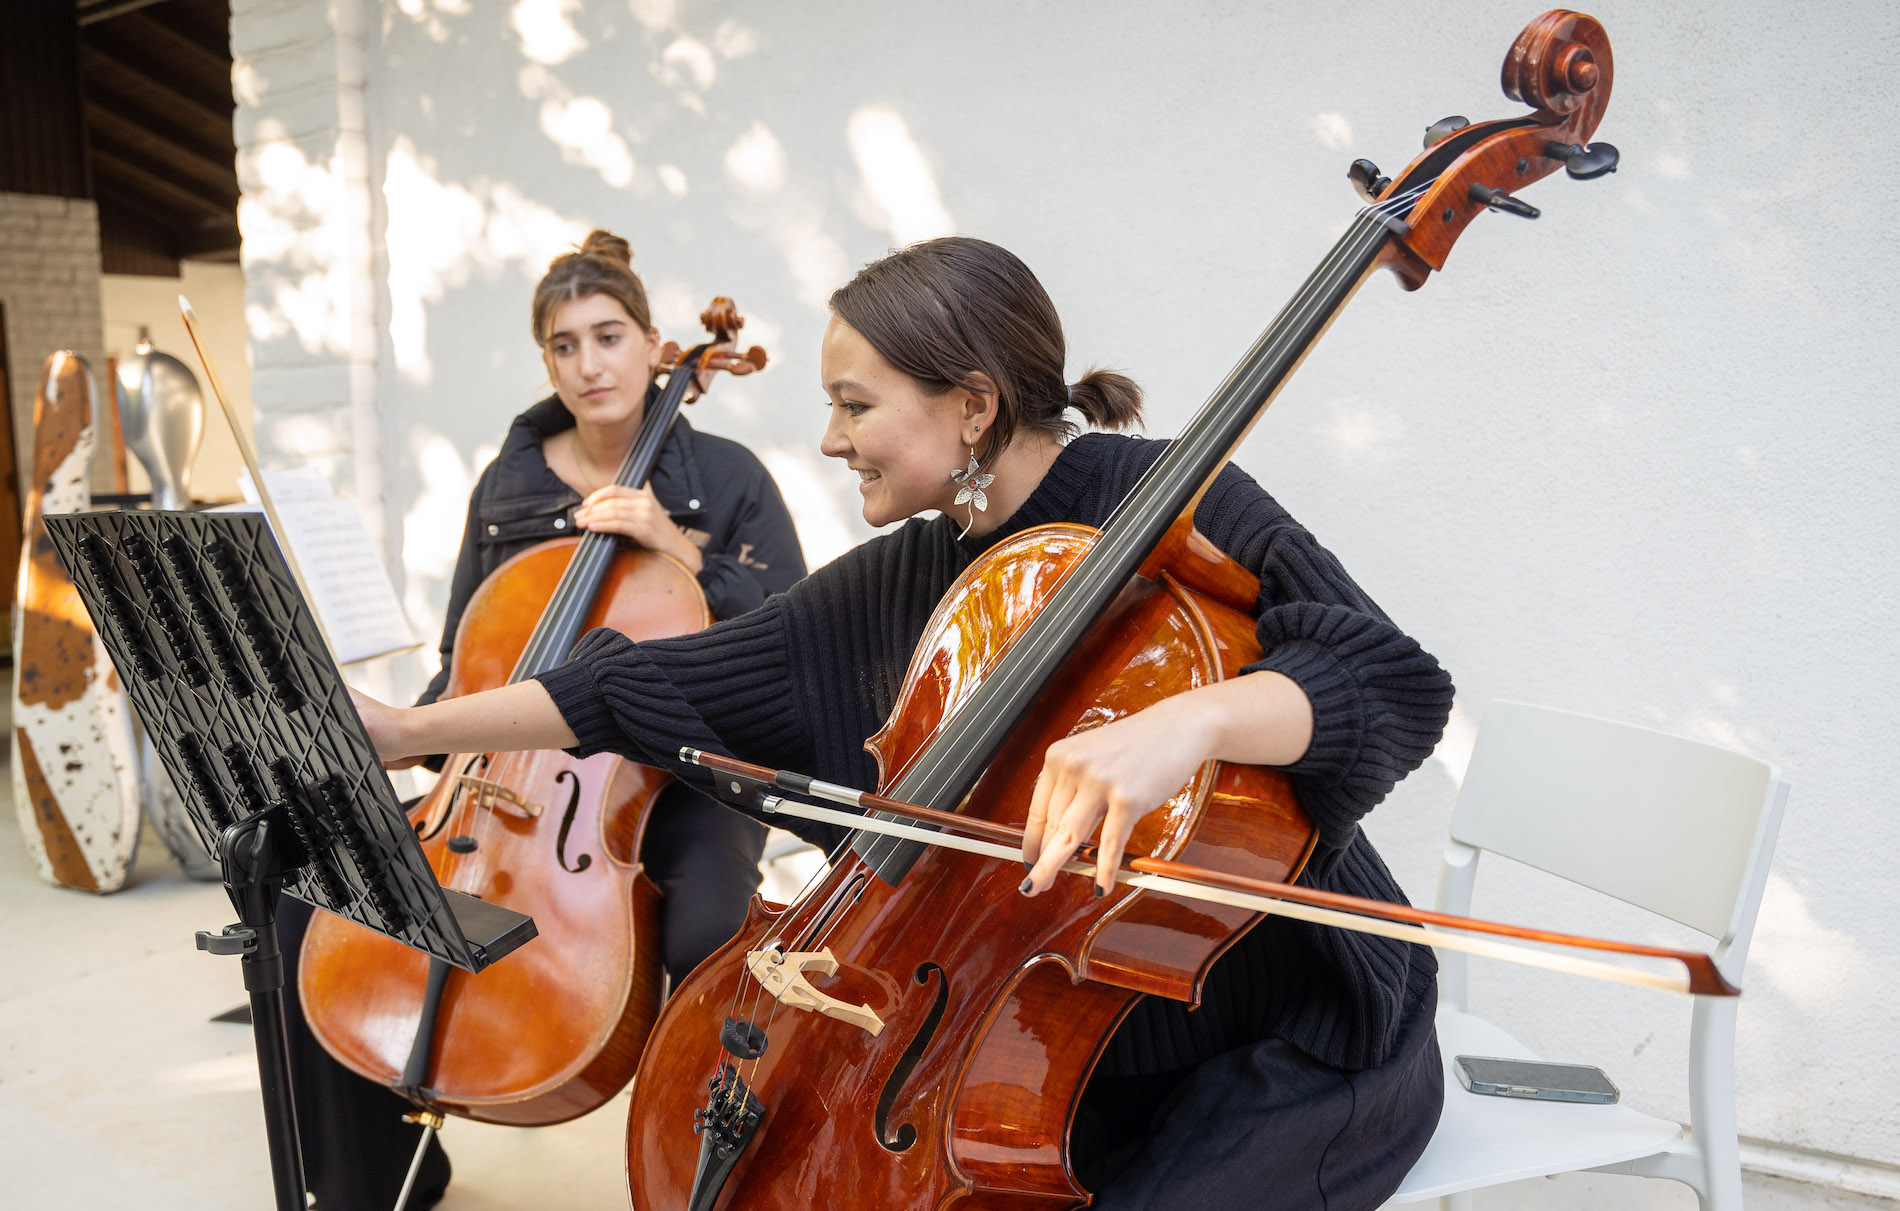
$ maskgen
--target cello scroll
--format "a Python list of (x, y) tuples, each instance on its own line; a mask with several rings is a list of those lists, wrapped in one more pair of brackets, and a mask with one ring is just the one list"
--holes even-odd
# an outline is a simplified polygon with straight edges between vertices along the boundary
[[(717, 296), (699, 318), (702, 324), (713, 336), (712, 346), (706, 349), (699, 362), (700, 388), (705, 389), (707, 376), (712, 372), (723, 370), (736, 376), (743, 376), (765, 368), (768, 362), (767, 351), (755, 344), (743, 353), (727, 346), (745, 322), (731, 297)], [(680, 365), (683, 353), (677, 342), (668, 341), (662, 347), (658, 369), (671, 372)]]
[(1614, 171), (1617, 152), (1607, 144), (1589, 144), (1607, 106), (1615, 74), (1608, 36), (1597, 19), (1568, 10), (1553, 10), (1534, 20), (1518, 35), (1507, 53), (1501, 73), (1503, 92), (1537, 111), (1522, 117), (1468, 124), (1449, 118), (1429, 128), (1426, 149), (1376, 195), (1376, 205), (1404, 224), (1381, 258), (1408, 290), (1420, 287), (1430, 271), (1442, 269), (1451, 249), (1471, 221), (1489, 208), (1534, 219), (1538, 210), (1516, 199), (1516, 191), (1562, 168), (1579, 180)]

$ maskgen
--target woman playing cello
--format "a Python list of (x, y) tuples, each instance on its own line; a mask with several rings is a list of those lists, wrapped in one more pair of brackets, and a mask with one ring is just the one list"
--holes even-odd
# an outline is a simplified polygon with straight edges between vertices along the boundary
[[(533, 295), (532, 327), (555, 393), (519, 415), (472, 493), (441, 639), (441, 670), (418, 700), (433, 703), (448, 686), (457, 632), (470, 599), (496, 569), (524, 550), (581, 528), (617, 534), (626, 542), (672, 556), (695, 574), (714, 619), (735, 619), (796, 582), (806, 569), (791, 518), (770, 475), (751, 452), (736, 442), (697, 432), (682, 418), (676, 420), (646, 487), (633, 489), (612, 482), (658, 390), (652, 382), (662, 349), (626, 240), (598, 229), (574, 252), (555, 258)], [(661, 892), (659, 956), (674, 984), (737, 930), (759, 877), (764, 828), (680, 782), (663, 791), (644, 824), (640, 861)], [(317, 1044), (298, 1011), (291, 1014), (308, 1180), (324, 1211), (384, 1210), (393, 1204), (417, 1137), (398, 1121), (409, 1102), (338, 1064)], [(448, 1160), (433, 1140), (410, 1205), (426, 1207), (448, 1182)], [(312, 909), (287, 896), (280, 909), (286, 955), (295, 957)]]
[[(877, 767), (860, 745), (883, 724), (935, 605), (963, 569), (989, 548), (1030, 526), (1062, 521), (1101, 525), (1167, 444), (1102, 433), (1076, 437), (1063, 413), (1072, 406), (1100, 428), (1123, 429), (1139, 418), (1140, 393), (1126, 377), (1096, 370), (1067, 385), (1061, 324), (1040, 283), (1014, 255), (983, 241), (955, 237), (917, 245), (872, 264), (833, 296), (821, 363), (830, 416), (822, 449), (857, 472), (868, 522), (907, 524), (858, 548), (752, 614), (682, 639), (635, 644), (599, 631), (564, 666), (506, 690), (407, 711), (358, 702), (385, 759), (432, 751), (564, 746), (617, 751), (703, 779), (674, 760), (681, 745), (702, 748), (863, 788), (877, 784)], [(1267, 918), (1215, 963), (1196, 1012), (1173, 1000), (1144, 997), (1111, 1037), (1080, 1099), (1070, 1144), (1077, 1175), (1100, 1207), (1378, 1207), (1430, 1140), (1443, 1090), (1433, 1027), (1435, 959), (1424, 947)], [(1202, 686), (1049, 747), (1028, 819), (1023, 895), (1039, 896), (1098, 827), (1105, 889), (1136, 819), (1177, 791), (1208, 758), (1281, 768), (1319, 834), (1302, 883), (1397, 902), (1404, 897), (1357, 824), (1436, 744), (1453, 697), (1449, 676), (1363, 593), (1329, 554), (1245, 473), (1227, 467), (1197, 505), (1195, 528), (1260, 580), (1256, 622), (1262, 655), (1242, 677)], [(836, 836), (804, 825), (820, 844)]]

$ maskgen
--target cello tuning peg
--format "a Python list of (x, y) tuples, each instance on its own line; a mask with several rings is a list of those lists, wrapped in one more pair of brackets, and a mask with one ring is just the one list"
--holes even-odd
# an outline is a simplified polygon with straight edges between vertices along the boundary
[(1607, 143), (1580, 145), (1551, 141), (1546, 144), (1545, 157), (1563, 162), (1568, 175), (1574, 179), (1583, 180), (1593, 179), (1617, 171), (1620, 154), (1614, 146)]
[(1429, 148), (1442, 141), (1457, 131), (1469, 125), (1469, 120), (1461, 115), (1452, 115), (1441, 119), (1429, 126), (1424, 135), (1423, 146)]
[(1381, 174), (1377, 165), (1368, 159), (1361, 158), (1354, 161), (1349, 168), (1348, 176), (1355, 189), (1365, 201), (1374, 203), (1390, 184), (1390, 178)]
[(1468, 189), (1471, 200), (1482, 203), (1491, 209), (1528, 219), (1538, 219), (1542, 213), (1538, 208), (1512, 196), (1506, 191), (1475, 183)]

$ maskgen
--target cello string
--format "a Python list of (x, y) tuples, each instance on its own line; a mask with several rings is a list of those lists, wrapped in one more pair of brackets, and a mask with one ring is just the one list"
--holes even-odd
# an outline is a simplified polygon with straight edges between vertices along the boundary
[[(834, 919), (854, 904), (871, 877), (862, 860), (853, 855), (859, 869), (847, 869), (840, 880), (840, 902), (831, 911)], [(747, 968), (742, 969), (741, 977), (747, 997), (744, 1019), (749, 1020), (756, 1011), (759, 1000), (765, 993), (763, 985)], [(815, 883), (822, 887), (822, 879), (835, 873), (827, 857), (827, 862), (814, 872), (795, 904), (801, 908), (805, 906)], [(814, 945), (816, 938), (804, 944), (792, 943), (786, 932), (779, 935), (777, 948), (781, 954), (823, 948)], [(768, 1040), (781, 1002), (773, 996), (761, 1031)], [(751, 1068), (746, 1070), (743, 1078), (748, 1088), (754, 1088), (760, 1056), (754, 1057)], [(722, 1089), (723, 1107), (730, 1108), (730, 1092)], [(835, 852), (841, 854), (849, 852), (848, 844), (841, 844)], [(734, 1064), (734, 1073), (739, 1074), (739, 1064)]]
[(487, 888), (495, 811), (492, 802), (492, 786), (505, 785), (504, 776), (514, 774), (514, 753), (494, 753), (484, 772), (480, 787), (470, 792), (472, 824), (468, 834), (476, 840), (473, 854), (461, 856), (472, 867), (473, 874), (468, 886), (460, 889), (478, 895)]
[[(1285, 343), (1286, 335), (1299, 333), (1296, 324), (1331, 297), (1327, 290), (1342, 278), (1335, 266), (1342, 259), (1363, 251), (1374, 232), (1363, 230), (1348, 232), (1336, 245), (1320, 269), (1271, 326), (1282, 332), (1268, 341), (1268, 351)], [(1042, 634), (1063, 633), (1100, 592), (1094, 586), (1105, 574), (1093, 574), (1093, 569), (1105, 567), (1104, 560), (1084, 558), (1077, 574), (1045, 605), (1040, 622)], [(918, 766), (907, 772), (906, 782), (920, 774), (925, 785), (938, 778), (938, 771), (959, 757), (959, 719), (955, 715), (933, 740)], [(879, 869), (907, 843), (883, 835), (858, 844), (867, 862)], [(998, 692), (1008, 694), (1007, 681), (1015, 668), (1040, 662), (1038, 653), (1019, 648), (1016, 662), (1007, 659), (987, 676), (1005, 679)], [(1190, 450), (1205, 418), (1215, 413), (1218, 397), (1204, 408), (1179, 444)], [(1152, 474), (1130, 494), (1131, 501), (1158, 479), (1165, 483), (1164, 464), (1158, 462)], [(1117, 535), (1112, 519), (1101, 546), (1113, 549)], [(927, 803), (933, 796), (914, 787), (909, 793)], [(1125, 513), (1130, 507), (1126, 502), (1116, 513)], [(965, 719), (973, 704), (965, 704)], [(1380, 229), (1375, 235), (1381, 239), (1386, 233)], [(1179, 465), (1183, 460), (1177, 456), (1172, 462)]]
[[(1382, 219), (1390, 218), (1426, 191), (1423, 184), (1356, 214), (1348, 231), (1336, 242), (1313, 276), (1270, 326), (1270, 338), (1260, 358), (1249, 358), (1256, 363), (1274, 361), (1299, 339), (1307, 323), (1330, 304), (1337, 291), (1367, 271), (1358, 262), (1395, 234)], [(1066, 626), (1084, 606), (1083, 582), (1058, 589), (1053, 605), (1052, 629)], [(877, 836), (857, 852), (873, 874), (904, 842), (897, 837)], [(1215, 418), (1218, 398), (1209, 401), (1180, 440), (1190, 447), (1205, 444), (1213, 423), (1203, 424), (1203, 418)], [(830, 915), (810, 949), (822, 949), (839, 928), (856, 902), (855, 898)], [(925, 751), (924, 760), (930, 763), (935, 755), (950, 750), (943, 733), (954, 730), (956, 716)], [(1153, 494), (1145, 476), (1103, 528), (1106, 536), (1127, 504), (1148, 489)], [(1166, 474), (1159, 460), (1150, 475), (1158, 480)], [(757, 1075), (758, 1059), (747, 1068), (748, 1082)], [(1176, 461), (1177, 467), (1203, 463), (1207, 460), (1191, 458), (1186, 462)], [(768, 1012), (768, 1027), (777, 1014), (777, 998)], [(1095, 567), (1106, 567), (1106, 561), (1095, 560)], [(1091, 562), (1084, 556), (1083, 569)]]
[[(1292, 324), (1306, 320), (1315, 307), (1325, 304), (1330, 292), (1359, 270), (1341, 271), (1340, 261), (1364, 254), (1390, 234), (1384, 225), (1365, 223), (1363, 213), (1354, 220), (1362, 230), (1344, 235), (1314, 275), (1271, 327), (1282, 329), (1282, 336), (1266, 347), (1270, 350), (1285, 344)], [(957, 749), (956, 743), (942, 744), (958, 730), (954, 718), (922, 761), (928, 779), (932, 767), (944, 764), (932, 758)], [(881, 868), (887, 858), (904, 844), (878, 838), (863, 848), (866, 858)], [(1061, 595), (1052, 618), (1061, 620), (1083, 606), (1084, 592)], [(1376, 209), (1381, 216), (1396, 210), (1422, 192), (1422, 187), (1411, 190)], [(1138, 498), (1154, 479), (1163, 474), (1160, 463), (1128, 497), (1130, 501)], [(1195, 435), (1203, 418), (1214, 414), (1215, 399), (1189, 425), (1188, 437)], [(1086, 573), (1077, 588), (1088, 584)], [(1114, 517), (1105, 528), (1113, 530)], [(1130, 506), (1125, 502), (1118, 514)]]
[[(1267, 349), (1282, 351), (1290, 339), (1297, 339), (1300, 324), (1326, 303), (1332, 291), (1348, 282), (1360, 270), (1340, 266), (1370, 251), (1393, 234), (1383, 222), (1367, 222), (1369, 213), (1388, 218), (1420, 196), (1429, 186), (1419, 185), (1382, 203), (1367, 207), (1354, 217), (1352, 229), (1336, 243), (1314, 275), (1269, 327), (1283, 330)], [(1074, 586), (1064, 585), (1051, 603), (1051, 629), (1065, 626), (1085, 605), (1086, 576)], [(940, 756), (958, 747), (953, 740), (946, 744), (947, 734), (956, 731), (957, 715), (953, 717), (923, 754), (926, 778), (948, 758)], [(860, 851), (875, 870), (905, 845), (903, 841), (878, 835)], [(1149, 486), (1149, 481), (1162, 474), (1163, 459), (1133, 489), (1102, 532), (1106, 537), (1123, 509)], [(1181, 440), (1188, 441), (1200, 434), (1202, 419), (1211, 416), (1218, 399), (1213, 399), (1189, 425)], [(1099, 559), (1094, 567), (1105, 566)]]
[[(614, 536), (591, 530), (579, 532), (576, 547), (510, 675), (509, 684), (526, 679), (565, 658), (567, 654), (552, 651), (557, 636), (577, 631), (593, 604), (618, 544)], [(476, 841), (472, 885), (476, 891), (486, 888), (493, 859), (491, 844), (499, 801), (486, 784), (474, 801), (479, 817), (471, 832)], [(624, 486), (637, 475), (642, 445), (637, 434), (612, 482)], [(497, 773), (485, 780), (489, 785), (513, 785)], [(510, 756), (507, 762), (511, 775), (520, 763)]]
[[(538, 670), (544, 662), (544, 655), (554, 633), (565, 628), (568, 620), (576, 610), (582, 587), (593, 578), (588, 575), (588, 539), (593, 535), (585, 535), (573, 556), (517, 664), (510, 681), (521, 678), (524, 671)], [(472, 832), (476, 840), (475, 865), (478, 874), (476, 889), (486, 889), (492, 864), (495, 818), (501, 810), (493, 788), (515, 785), (523, 761), (513, 753), (497, 753), (491, 758), (489, 769), (484, 773), (482, 789), (475, 793), (475, 809), (480, 815)]]

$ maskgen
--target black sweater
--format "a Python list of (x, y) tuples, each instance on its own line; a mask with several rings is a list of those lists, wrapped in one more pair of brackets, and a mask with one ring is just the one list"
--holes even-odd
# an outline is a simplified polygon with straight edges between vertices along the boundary
[[(701, 548), (702, 566), (697, 577), (715, 620), (730, 618), (759, 607), (771, 593), (781, 592), (805, 575), (804, 559), (792, 519), (771, 476), (751, 451), (737, 442), (695, 431), (682, 416), (677, 418), (647, 483), (672, 520)], [(540, 543), (577, 533), (572, 516), (582, 497), (550, 470), (541, 449), (546, 438), (576, 425), (573, 416), (557, 396), (551, 396), (516, 417), (496, 458), (484, 469), (471, 496), (440, 643), (441, 667), (416, 704), (433, 703), (447, 687), (457, 629), (469, 600), (482, 583), (506, 560)], [(648, 407), (660, 394), (657, 386), (648, 389)]]
[[(577, 646), (574, 659), (540, 677), (578, 739), (577, 752), (617, 751), (706, 785), (705, 772), (677, 762), (680, 746), (703, 748), (865, 789), (876, 786), (876, 765), (861, 745), (885, 720), (933, 607), (955, 579), (984, 549), (1029, 526), (1060, 521), (1101, 525), (1167, 443), (1092, 433), (1069, 444), (1024, 505), (995, 532), (960, 541), (951, 518), (916, 519), (853, 550), (750, 614), (689, 637), (634, 645), (616, 633), (596, 630)], [(1301, 882), (1319, 888), (1404, 903), (1404, 896), (1357, 824), (1438, 742), (1453, 697), (1450, 679), (1434, 659), (1394, 626), (1324, 549), (1244, 472), (1229, 466), (1195, 513), (1197, 529), (1261, 579), (1258, 630), (1263, 656), (1247, 670), (1279, 670), (1301, 686), (1312, 702), (1316, 729), (1307, 754), (1286, 770), (1320, 837)], [(1163, 998), (1144, 998), (1111, 1042), (1104, 1072), (1172, 1072), (1265, 1037), (1281, 1036), (1323, 1062), (1354, 1071), (1379, 1065), (1391, 1049), (1403, 1008), (1430, 984), (1437, 964), (1425, 947), (1270, 917), (1215, 964), (1199, 1012)], [(827, 848), (839, 832), (807, 824), (797, 830)]]

